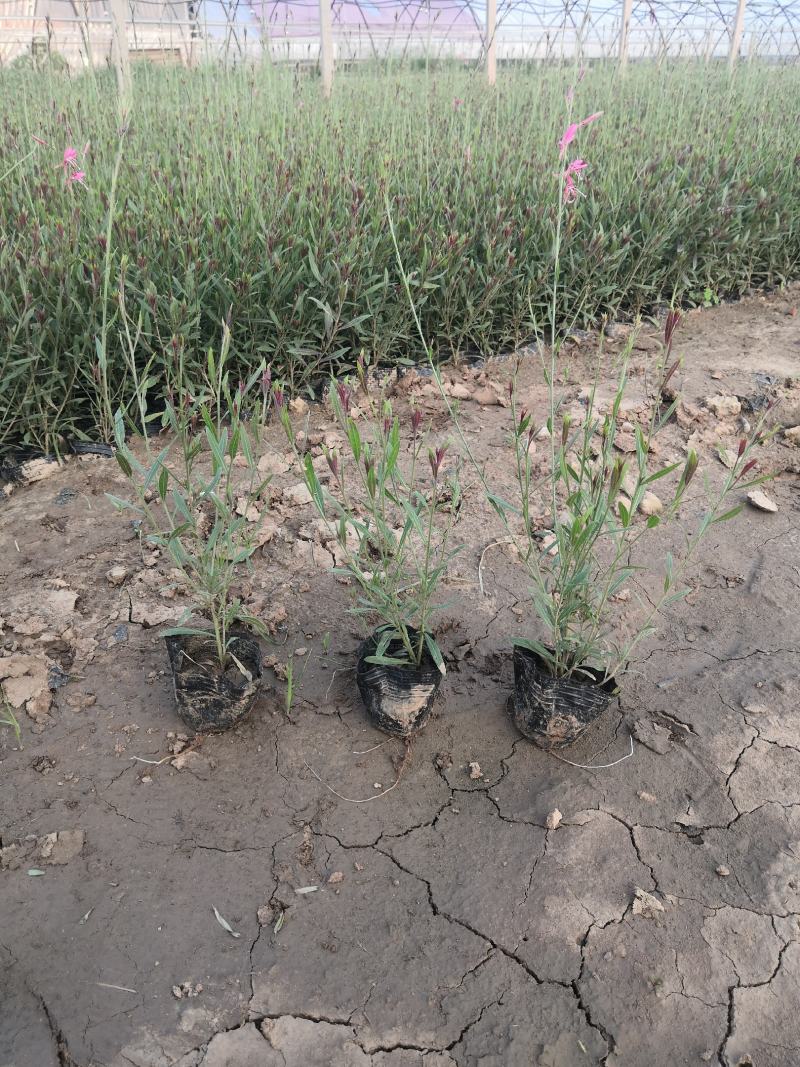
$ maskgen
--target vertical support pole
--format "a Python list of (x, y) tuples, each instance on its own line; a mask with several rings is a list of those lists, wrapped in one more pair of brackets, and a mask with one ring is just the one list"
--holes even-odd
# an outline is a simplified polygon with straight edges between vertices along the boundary
[(496, 28), (497, 0), (487, 0), (486, 7), (486, 70), (488, 83), (492, 86), (496, 84), (497, 59), (496, 54)]
[(732, 71), (735, 66), (739, 56), (744, 28), (744, 17), (746, 4), (746, 0), (738, 0), (737, 8), (731, 38), (731, 43), (729, 57), (729, 67)]
[(625, 71), (628, 61), (630, 24), (632, 11), (633, 0), (623, 0), (622, 20), (619, 49), (619, 67), (621, 72)]
[(108, 5), (112, 31), (111, 52), (116, 74), (119, 107), (121, 115), (125, 116), (129, 112), (130, 100), (130, 86), (131, 82), (127, 32), (126, 9), (126, 0), (109, 0)]
[(320, 66), (323, 94), (327, 99), (332, 95), (334, 66), (331, 13), (331, 0), (319, 0), (320, 28)]

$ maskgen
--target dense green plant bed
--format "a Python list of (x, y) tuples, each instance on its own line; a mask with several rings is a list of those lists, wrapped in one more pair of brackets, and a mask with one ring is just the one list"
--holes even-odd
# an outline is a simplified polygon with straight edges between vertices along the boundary
[[(321, 101), (317, 80), (275, 68), (177, 70), (138, 68), (129, 129), (120, 136), (112, 83), (106, 73), (78, 77), (21, 70), (0, 72), (4, 109), (0, 137), (0, 448), (22, 441), (51, 448), (59, 434), (109, 437), (108, 414), (133, 394), (126, 367), (154, 357), (152, 391), (160, 390), (162, 362), (182, 356), (190, 379), (229, 322), (233, 373), (266, 360), (294, 391), (352, 367), (361, 349), (383, 362), (423, 359), (385, 217), (388, 199), (423, 330), (438, 354), (491, 353), (531, 335), (534, 321), (543, 320), (552, 292), (552, 248), (558, 184), (555, 145), (564, 127), (564, 94), (576, 71), (533, 67), (504, 72), (495, 94), (470, 72), (349, 71), (339, 76), (331, 105)], [(582, 134), (581, 152), (588, 160), (562, 241), (560, 326), (673, 301), (702, 303), (797, 275), (800, 258), (800, 166), (795, 156), (800, 69), (748, 65), (730, 81), (722, 65), (632, 68), (623, 82), (611, 67), (593, 67), (575, 90), (574, 115), (605, 114)], [(63, 163), (67, 147), (77, 148), (76, 159)]]

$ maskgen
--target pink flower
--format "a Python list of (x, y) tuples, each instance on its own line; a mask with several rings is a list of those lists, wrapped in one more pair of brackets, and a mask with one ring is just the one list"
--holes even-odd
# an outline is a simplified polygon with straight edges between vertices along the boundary
[(453, 106), (455, 110), (459, 109), (463, 103), (463, 99), (456, 97), (453, 101)]
[(574, 139), (578, 132), (581, 128), (590, 124), (601, 116), (604, 112), (598, 112), (577, 123), (570, 123), (567, 127), (558, 143), (560, 155), (563, 156), (567, 147)]
[(583, 159), (576, 159), (569, 163), (563, 175), (564, 187), (563, 195), (565, 203), (569, 204), (575, 201), (578, 196), (578, 189), (573, 176), (578, 174), (589, 165)]
[[(76, 148), (69, 146), (63, 152), (62, 166), (67, 184), (75, 182), (85, 185), (85, 181), (86, 175), (85, 171), (79, 169), (78, 156), (78, 152)], [(84, 156), (89, 146), (88, 141), (82, 154)]]

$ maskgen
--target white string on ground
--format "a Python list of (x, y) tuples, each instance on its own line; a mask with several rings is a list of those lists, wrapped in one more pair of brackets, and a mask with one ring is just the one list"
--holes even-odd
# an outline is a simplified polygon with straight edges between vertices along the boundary
[(346, 802), (356, 804), (362, 804), (384, 796), (396, 788), (400, 781), (400, 776), (398, 776), (395, 782), (388, 788), (378, 793), (366, 798), (355, 799), (346, 797), (328, 785), (310, 765), (304, 761), (306, 768), (310, 771), (314, 778), (334, 795), (338, 798)]
[(509, 537), (494, 541), (486, 546), (483, 551), (480, 558), (478, 568), (478, 582), (481, 595), (485, 595), (482, 577), (482, 570), (485, 557), (489, 550), (495, 547), (506, 544), (513, 544), (513, 539)]
[(627, 759), (633, 755), (633, 737), (629, 734), (630, 745), (630, 749), (629, 753), (619, 759), (607, 764), (598, 765), (596, 764), (589, 764), (585, 765), (570, 761), (562, 757), (551, 751), (548, 754), (561, 761), (571, 766), (581, 769), (595, 770), (600, 769), (607, 769), (613, 767)]
[(332, 676), (329, 684), (326, 690), (325, 696), (325, 700), (327, 700), (332, 686), (336, 676), (339, 673), (344, 673), (355, 670), (355, 667), (349, 667), (347, 668), (339, 668), (335, 669)]

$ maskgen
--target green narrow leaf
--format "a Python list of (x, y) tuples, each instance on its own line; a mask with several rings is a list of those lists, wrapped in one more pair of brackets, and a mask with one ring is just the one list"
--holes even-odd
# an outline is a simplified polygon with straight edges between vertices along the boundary
[(436, 642), (432, 636), (426, 632), (424, 635), (425, 642), (429, 652), (437, 667), (442, 675), (446, 676), (446, 668), (442, 654)]
[(130, 463), (127, 458), (123, 455), (121, 451), (117, 450), (115, 453), (116, 460), (125, 475), (130, 478), (132, 475), (132, 468)]
[(158, 490), (159, 496), (162, 502), (164, 501), (167, 493), (168, 481), (169, 475), (167, 467), (162, 467), (158, 480)]
[(744, 506), (743, 504), (739, 504), (726, 512), (712, 519), (712, 524), (723, 522), (733, 518), (743, 510)]

